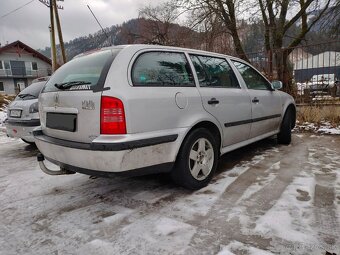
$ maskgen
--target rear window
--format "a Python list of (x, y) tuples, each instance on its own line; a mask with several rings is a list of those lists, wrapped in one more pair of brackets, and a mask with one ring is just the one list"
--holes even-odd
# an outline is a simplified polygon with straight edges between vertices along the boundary
[(56, 84), (65, 84), (74, 82), (75, 86), (71, 86), (66, 89), (73, 90), (94, 90), (99, 91), (103, 88), (107, 73), (115, 57), (121, 49), (115, 49), (113, 50), (106, 50), (93, 53), (76, 58), (73, 59), (62, 66), (55, 72), (47, 83), (42, 92), (51, 92), (60, 90), (56, 86)]
[(33, 83), (19, 93), (16, 99), (17, 100), (25, 100), (34, 99), (38, 98), (41, 91), (46, 82), (45, 81), (41, 82)]

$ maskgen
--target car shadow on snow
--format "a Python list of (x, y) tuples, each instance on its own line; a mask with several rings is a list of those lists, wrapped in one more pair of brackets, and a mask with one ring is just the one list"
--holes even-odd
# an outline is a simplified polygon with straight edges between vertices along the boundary
[(225, 154), (220, 157), (219, 164), (217, 169), (215, 175), (232, 170), (235, 166), (241, 163), (250, 161), (253, 157), (262, 153), (277, 146), (278, 145), (276, 137), (270, 137), (238, 149)]
[(16, 158), (21, 159), (26, 158), (35, 157), (39, 151), (36, 146), (35, 144), (29, 144), (23, 143), (19, 146), (11, 147), (11, 146), (6, 149), (6, 156), (13, 158)]

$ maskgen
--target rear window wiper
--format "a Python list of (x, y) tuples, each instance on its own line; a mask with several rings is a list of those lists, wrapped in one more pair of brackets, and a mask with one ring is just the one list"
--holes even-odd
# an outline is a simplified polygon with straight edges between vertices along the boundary
[(22, 98), (22, 99), (29, 96), (34, 98), (38, 98), (37, 97), (31, 94), (24, 93), (26, 94), (19, 94), (18, 97)]
[(74, 86), (81, 85), (92, 84), (91, 82), (85, 81), (70, 81), (57, 84), (59, 83), (54, 84), (55, 87), (62, 90), (70, 88)]

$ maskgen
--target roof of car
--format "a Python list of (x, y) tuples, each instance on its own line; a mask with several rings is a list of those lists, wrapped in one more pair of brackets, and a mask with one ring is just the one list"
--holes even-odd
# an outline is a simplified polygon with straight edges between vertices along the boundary
[(193, 53), (207, 55), (223, 56), (234, 57), (232, 56), (219, 53), (205, 51), (201, 50), (186, 48), (170, 46), (157, 45), (151, 44), (128, 44), (126, 45), (119, 45), (106, 47), (92, 50), (82, 53), (76, 56), (75, 57), (75, 58), (90, 54), (96, 52), (112, 49), (119, 49), (132, 48), (136, 50), (136, 51), (146, 49), (157, 49), (170, 50), (189, 51)]

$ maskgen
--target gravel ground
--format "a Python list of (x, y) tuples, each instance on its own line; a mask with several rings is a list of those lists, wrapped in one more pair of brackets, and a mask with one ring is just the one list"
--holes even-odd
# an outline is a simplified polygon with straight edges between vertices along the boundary
[(340, 255), (340, 136), (315, 135), (306, 133), (294, 134), (291, 146), (278, 146), (275, 139), (268, 139), (227, 154), (222, 157), (217, 174), (209, 186), (196, 192), (191, 192), (175, 186), (166, 175), (157, 175), (134, 178), (93, 179), (81, 174), (54, 177), (46, 175), (39, 170), (35, 157), (37, 151), (34, 146), (29, 146), (19, 140), (7, 138), (0, 130), (0, 254), (128, 254), (323, 254), (327, 251)]

